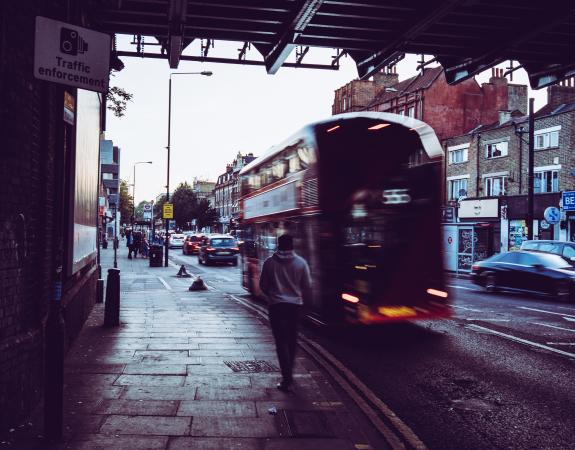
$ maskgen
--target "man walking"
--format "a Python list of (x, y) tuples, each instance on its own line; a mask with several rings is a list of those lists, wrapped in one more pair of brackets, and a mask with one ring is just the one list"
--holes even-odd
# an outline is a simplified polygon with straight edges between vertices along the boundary
[(264, 262), (260, 279), (260, 289), (266, 296), (268, 300), (270, 321), (275, 341), (278, 358), (282, 374), (282, 381), (276, 386), (285, 393), (293, 382), (292, 374), (297, 342), (297, 329), (301, 307), (311, 294), (311, 279), (309, 266), (305, 260), (293, 252), (293, 239), (291, 235), (285, 234), (278, 238), (278, 250)]

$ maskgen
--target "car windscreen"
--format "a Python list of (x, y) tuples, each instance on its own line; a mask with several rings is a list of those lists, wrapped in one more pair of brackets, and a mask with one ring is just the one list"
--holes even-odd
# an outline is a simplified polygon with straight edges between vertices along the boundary
[(215, 238), (210, 240), (212, 241), (210, 242), (211, 246), (220, 248), (225, 247), (235, 247), (235, 240), (232, 238)]

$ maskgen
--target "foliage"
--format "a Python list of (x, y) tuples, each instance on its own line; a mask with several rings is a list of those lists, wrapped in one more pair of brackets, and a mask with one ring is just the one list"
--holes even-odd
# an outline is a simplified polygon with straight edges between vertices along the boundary
[(143, 220), (144, 205), (150, 202), (146, 200), (143, 200), (145, 201), (141, 201), (136, 207), (135, 210), (135, 214), (136, 220)]
[(212, 226), (218, 222), (219, 216), (217, 209), (212, 208), (210, 203), (207, 199), (202, 199), (199, 203), (196, 212), (197, 225), (198, 229), (208, 226)]
[(132, 215), (133, 207), (133, 199), (129, 192), (129, 188), (128, 183), (124, 180), (120, 180), (119, 199), (119, 210), (122, 223), (130, 223)]
[(174, 206), (174, 218), (176, 221), (176, 226), (180, 228), (186, 229), (190, 228), (188, 224), (195, 218), (195, 213), (197, 206), (197, 200), (196, 195), (188, 183), (184, 182), (179, 184), (175, 190), (171, 199), (170, 199)]
[(122, 88), (115, 86), (111, 86), (108, 90), (106, 97), (107, 103), (108, 103), (107, 108), (113, 112), (116, 117), (123, 117), (127, 108), (127, 102), (132, 100), (133, 94), (129, 93)]

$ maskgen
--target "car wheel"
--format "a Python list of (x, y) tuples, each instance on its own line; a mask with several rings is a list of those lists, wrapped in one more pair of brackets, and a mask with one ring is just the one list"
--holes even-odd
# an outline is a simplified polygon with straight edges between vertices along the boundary
[(570, 287), (568, 283), (564, 281), (558, 281), (554, 284), (553, 295), (554, 297), (561, 300), (567, 300), (569, 297), (571, 293)]
[(496, 292), (497, 290), (497, 282), (496, 275), (493, 273), (487, 273), (485, 276), (485, 287), (488, 292)]

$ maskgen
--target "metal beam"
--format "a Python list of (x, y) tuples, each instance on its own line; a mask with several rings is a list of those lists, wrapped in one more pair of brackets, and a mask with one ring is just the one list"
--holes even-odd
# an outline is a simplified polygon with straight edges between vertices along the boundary
[(446, 0), (440, 5), (433, 8), (425, 14), (397, 38), (385, 46), (377, 52), (362, 60), (356, 62), (359, 76), (360, 79), (367, 79), (383, 67), (389, 64), (390, 59), (396, 54), (401, 53), (402, 47), (414, 39), (423, 31), (444, 17), (465, 0)]
[[(529, 31), (506, 41), (501, 46), (491, 42), (488, 51), (474, 58), (468, 58), (452, 66), (441, 63), (444, 66), (446, 79), (449, 85), (468, 79), (481, 72), (508, 59), (514, 48), (538, 36), (575, 16), (575, 7), (570, 10), (561, 12), (554, 18), (547, 17), (545, 21), (541, 21), (539, 16), (533, 19), (541, 25), (535, 27), (533, 23), (524, 25), (524, 29)], [(546, 82), (542, 85), (530, 76), (530, 83), (533, 88), (538, 88), (548, 84), (554, 84), (554, 81), (550, 83)]]
[(169, 46), (168, 50), (169, 54), (169, 62), (170, 68), (174, 69), (178, 67), (183, 47), (184, 35), (184, 27), (186, 19), (187, 9), (187, 0), (170, 0), (168, 9), (169, 31)]
[(264, 57), (265, 64), (268, 74), (275, 74), (285, 61), (295, 46), (297, 38), (313, 18), (315, 14), (322, 4), (323, 0), (302, 0), (294, 17), (285, 29), (281, 33), (280, 37), (269, 52)]
[[(210, 57), (195, 56), (185, 55), (181, 55), (180, 60), (185, 61), (232, 64), (258, 66), (265, 66), (265, 61), (247, 60), (243, 60), (232, 58)], [(283, 67), (308, 69), (331, 70), (339, 70), (339, 67), (331, 64), (324, 64), (284, 63)], [(123, 51), (117, 51), (116, 53), (118, 57), (132, 57), (158, 59), (167, 59), (167, 56), (159, 53), (151, 53), (143, 54), (135, 52)]]

